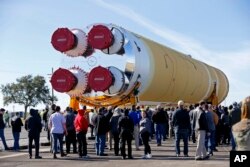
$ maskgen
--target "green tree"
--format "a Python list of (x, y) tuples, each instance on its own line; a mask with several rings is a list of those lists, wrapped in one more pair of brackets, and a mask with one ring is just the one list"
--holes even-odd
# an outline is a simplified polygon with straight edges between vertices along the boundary
[(53, 102), (57, 101), (57, 97), (53, 96), (53, 98), (50, 94), (50, 91), (48, 87), (49, 86), (44, 85), (46, 84), (45, 78), (42, 76), (36, 75), (38, 76), (33, 77), (32, 75), (28, 75), (20, 78), (16, 79), (17, 83), (9, 83), (5, 85), (1, 85), (1, 89), (3, 96), (4, 105), (8, 105), (12, 103), (14, 103), (25, 106), (24, 107), (24, 118), (26, 118), (27, 112), (28, 107), (34, 107), (38, 105), (40, 103), (46, 104), (50, 104)]

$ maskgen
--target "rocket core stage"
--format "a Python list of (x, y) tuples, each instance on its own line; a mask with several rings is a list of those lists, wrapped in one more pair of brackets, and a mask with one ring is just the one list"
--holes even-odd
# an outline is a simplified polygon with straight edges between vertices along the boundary
[(138, 100), (141, 102), (175, 103), (181, 99), (188, 103), (196, 103), (202, 100), (206, 100), (215, 104), (222, 102), (227, 96), (229, 88), (228, 80), (224, 73), (218, 69), (192, 58), (188, 55), (183, 54), (139, 35), (133, 33), (125, 29), (112, 24), (93, 24), (83, 30), (77, 29), (60, 28), (55, 31), (52, 36), (51, 43), (55, 49), (65, 54), (63, 58), (63, 67), (56, 70), (52, 76), (51, 81), (52, 86), (56, 91), (67, 94), (81, 103), (85, 105), (94, 106), (100, 106), (119, 105), (129, 103), (134, 103)]

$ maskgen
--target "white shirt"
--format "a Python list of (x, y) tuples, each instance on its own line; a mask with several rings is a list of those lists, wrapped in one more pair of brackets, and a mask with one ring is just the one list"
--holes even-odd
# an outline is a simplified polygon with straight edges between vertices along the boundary
[(64, 116), (59, 112), (56, 112), (50, 116), (49, 122), (51, 126), (51, 130), (50, 132), (52, 133), (63, 134), (64, 132), (63, 124), (67, 123), (66, 122), (66, 120)]

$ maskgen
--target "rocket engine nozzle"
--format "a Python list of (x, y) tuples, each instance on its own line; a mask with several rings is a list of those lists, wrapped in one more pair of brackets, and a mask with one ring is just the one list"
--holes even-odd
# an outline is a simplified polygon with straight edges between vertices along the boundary
[(113, 44), (113, 35), (109, 28), (103, 25), (94, 25), (90, 31), (89, 30), (88, 37), (88, 41), (92, 47), (96, 48), (97, 49), (105, 49), (109, 47)]
[(90, 71), (88, 78), (89, 76), (89, 86), (95, 91), (104, 91), (108, 89), (111, 86), (113, 82), (113, 78), (111, 72), (106, 68), (99, 66), (94, 68)]
[(73, 67), (69, 69), (70, 70), (66, 69), (60, 68), (53, 73), (51, 80), (52, 87), (57, 91), (62, 93), (66, 93), (72, 97), (79, 96), (83, 94), (84, 92), (88, 91), (88, 74), (78, 67)]
[(62, 52), (68, 51), (69, 50), (73, 48), (75, 44), (75, 37), (73, 33), (67, 28), (58, 28), (53, 34), (51, 40), (51, 42), (54, 48), (59, 51)]
[(117, 28), (112, 26), (107, 26), (99, 24), (98, 25), (94, 25), (91, 29), (88, 34), (88, 42), (93, 48), (103, 50), (101, 51), (107, 54), (114, 54), (119, 52), (122, 48), (124, 44), (124, 36), (122, 32)]
[(67, 92), (71, 90), (75, 87), (77, 83), (77, 79), (69, 70), (61, 68), (60, 68), (54, 72), (51, 78), (51, 82), (53, 89), (55, 89), (57, 91), (62, 93)]
[[(51, 42), (54, 48), (59, 51), (64, 53), (67, 55), (72, 57), (83, 56), (87, 57), (93, 53), (92, 47), (88, 45), (86, 33), (79, 29), (73, 29), (69, 30), (68, 28), (59, 28), (53, 33), (52, 37)], [(87, 52), (89, 53), (84, 53)]]

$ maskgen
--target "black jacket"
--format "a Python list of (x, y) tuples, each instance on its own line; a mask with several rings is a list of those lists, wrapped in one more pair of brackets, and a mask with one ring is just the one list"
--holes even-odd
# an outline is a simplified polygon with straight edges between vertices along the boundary
[(21, 132), (21, 128), (23, 125), (23, 123), (20, 117), (15, 116), (15, 118), (14, 116), (11, 120), (12, 132)]
[(3, 118), (3, 114), (0, 114), (0, 129), (4, 129), (5, 128), (5, 124)]
[(206, 118), (206, 114), (202, 109), (198, 108), (197, 109), (195, 113), (194, 112), (196, 120), (195, 121), (195, 130), (204, 130), (208, 132), (209, 131), (208, 126), (207, 120)]
[(175, 128), (179, 130), (184, 129), (188, 129), (190, 132), (191, 130), (190, 117), (188, 112), (184, 109), (179, 109), (175, 111), (173, 115), (173, 124), (174, 128)]
[(168, 123), (167, 119), (168, 115), (167, 117), (167, 112), (164, 111), (164, 109), (160, 109), (160, 110), (155, 111), (152, 116), (152, 121), (157, 124)]
[(33, 110), (31, 109), (30, 113), (30, 117), (26, 119), (25, 124), (25, 128), (28, 132), (30, 136), (31, 133), (33, 135), (40, 134), (40, 133), (42, 129), (41, 117), (40, 116), (37, 111), (38, 110)]
[(118, 125), (119, 137), (122, 138), (126, 138), (132, 140), (133, 136), (134, 126), (133, 120), (128, 116), (121, 116), (118, 121)]
[(110, 110), (105, 116), (103, 113), (99, 113), (96, 117), (93, 118), (93, 122), (95, 127), (95, 134), (98, 135), (105, 135), (109, 130), (109, 121), (112, 116), (112, 112)]

